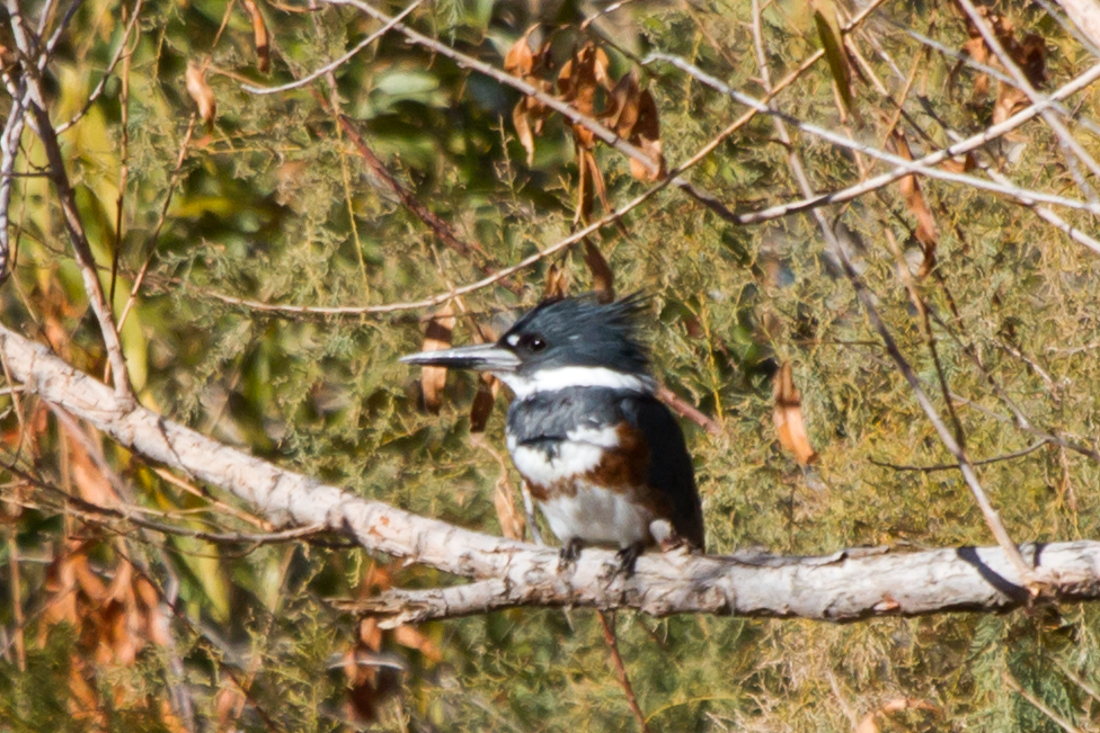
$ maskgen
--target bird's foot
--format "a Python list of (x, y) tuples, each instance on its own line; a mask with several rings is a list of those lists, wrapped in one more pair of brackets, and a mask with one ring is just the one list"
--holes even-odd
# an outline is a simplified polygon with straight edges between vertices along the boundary
[(574, 564), (580, 558), (580, 553), (584, 546), (583, 540), (575, 537), (567, 540), (560, 550), (558, 568), (561, 570), (570, 565)]
[(659, 543), (659, 550), (664, 553), (679, 549), (683, 549), (689, 552), (693, 549), (689, 542), (678, 535), (673, 533), (661, 539)]
[(643, 554), (647, 545), (643, 542), (636, 542), (621, 549), (617, 554), (620, 564), (617, 573), (629, 577), (633, 575), (637, 558)]

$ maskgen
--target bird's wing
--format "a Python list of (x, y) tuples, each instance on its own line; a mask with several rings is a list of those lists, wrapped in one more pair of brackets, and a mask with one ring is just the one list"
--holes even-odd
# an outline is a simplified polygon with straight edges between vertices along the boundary
[(699, 549), (704, 549), (704, 529), (701, 504), (694, 478), (694, 469), (680, 425), (669, 409), (652, 395), (627, 394), (619, 401), (622, 414), (631, 427), (641, 432), (649, 446), (650, 460), (648, 475), (649, 487), (658, 491), (667, 503), (671, 514), (669, 518), (677, 534)]

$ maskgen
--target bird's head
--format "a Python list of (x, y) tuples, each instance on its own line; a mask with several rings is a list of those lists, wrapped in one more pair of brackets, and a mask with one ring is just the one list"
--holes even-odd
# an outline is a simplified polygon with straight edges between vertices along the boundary
[(650, 391), (652, 387), (648, 372), (648, 353), (636, 334), (636, 320), (645, 308), (646, 297), (634, 294), (611, 303), (601, 304), (592, 295), (546, 300), (524, 315), (495, 343), (423, 352), (402, 357), (401, 362), (424, 366), (441, 366), (490, 372), (509, 385), (519, 397), (538, 391), (549, 391), (566, 386), (605, 386)]

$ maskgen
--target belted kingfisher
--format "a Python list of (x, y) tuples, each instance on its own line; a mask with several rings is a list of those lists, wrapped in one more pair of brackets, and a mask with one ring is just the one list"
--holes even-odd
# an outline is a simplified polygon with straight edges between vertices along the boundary
[(555, 535), (562, 541), (562, 562), (574, 561), (585, 544), (620, 547), (621, 570), (629, 575), (638, 556), (653, 542), (665, 546), (682, 542), (700, 551), (704, 548), (704, 524), (692, 463), (680, 426), (668, 408), (655, 397), (655, 382), (648, 374), (649, 356), (636, 334), (636, 323), (646, 299), (636, 294), (605, 305), (588, 296), (545, 300), (518, 320), (497, 343), (417, 353), (400, 359), (405, 363), (487, 371), (502, 380), (516, 394), (507, 413), (506, 436), (510, 454)]

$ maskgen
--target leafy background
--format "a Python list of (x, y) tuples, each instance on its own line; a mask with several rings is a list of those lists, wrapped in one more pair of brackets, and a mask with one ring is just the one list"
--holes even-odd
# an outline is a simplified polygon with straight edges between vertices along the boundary
[[(501, 458), (504, 393), (498, 396), (483, 439), (470, 430), (477, 377), (451, 374), (434, 415), (414, 373), (395, 359), (421, 347), (432, 308), (331, 316), (307, 308), (386, 305), (442, 294), (569, 236), (578, 217), (607, 213), (582, 175), (569, 124), (549, 113), (530, 162), (512, 121), (519, 92), (389, 32), (334, 72), (300, 88), (259, 96), (240, 86), (290, 83), (345, 52), (381, 25), (351, 6), (242, 3), (85, 0), (76, 10), (46, 75), (54, 123), (77, 116), (108, 69), (104, 89), (61, 139), (85, 225), (118, 316), (140, 283), (121, 334), (132, 381), (143, 405), (277, 463), (423, 515), (498, 534), (502, 506), (517, 506), (516, 474)], [(247, 537), (274, 529), (242, 507), (144, 462), (33, 399), (8, 392), (1, 424), (5, 465), (0, 620), (0, 730), (615, 730), (636, 728), (598, 619), (590, 611), (518, 610), (385, 632), (333, 609), (330, 599), (450, 582), (433, 570), (403, 566), (323, 538), (258, 545)], [(684, 420), (704, 502), (710, 552), (756, 546), (799, 555), (876, 544), (928, 547), (991, 543), (986, 525), (958, 472), (897, 469), (951, 463), (806, 213), (738, 227), (671, 186), (589, 240), (608, 267), (591, 267), (580, 244), (453, 302), (455, 344), (472, 342), (531, 305), (562, 278), (573, 293), (608, 285), (652, 295), (651, 342), (660, 381), (711, 419), (717, 430)], [(963, 184), (921, 180), (926, 212), (894, 184), (827, 210), (888, 325), (943, 413), (948, 407), (907, 278), (936, 314), (930, 328), (972, 458), (996, 458), (1047, 441), (1027, 454), (980, 468), (983, 483), (1017, 541), (1097, 537), (1096, 350), (1100, 345), (1096, 255), (1013, 201)], [(834, 626), (813, 622), (617, 615), (618, 647), (650, 730), (902, 730), (1058, 731), (1100, 728), (1100, 618), (1094, 605), (987, 615), (958, 613)], [(533, 24), (530, 49), (547, 42), (547, 81), (586, 43), (602, 48), (613, 80), (634, 71), (660, 111), (660, 143), (669, 168), (692, 156), (746, 109), (670, 64), (639, 62), (652, 50), (679, 56), (735, 88), (763, 96), (747, 2), (634, 3), (614, 10), (574, 3), (439, 0), (412, 9), (409, 25), (499, 69)], [(954, 4), (885, 2), (847, 39), (864, 58), (829, 56), (806, 68), (775, 100), (787, 114), (883, 148), (897, 115), (915, 156), (985, 127), (1021, 102), (984, 72), (906, 34), (914, 29), (955, 52), (979, 50)], [(9, 214), (14, 263), (1, 293), (4, 322), (46, 342), (79, 369), (102, 375), (106, 360), (65, 235), (39, 140), (25, 130)], [(684, 175), (731, 209), (745, 213), (797, 198), (797, 186), (770, 120), (757, 116)], [(1035, 120), (978, 155), (1024, 188), (1086, 197), (1052, 130)], [(773, 81), (794, 70), (829, 38), (814, 16), (844, 24), (858, 8), (772, 0), (761, 11), (764, 48)], [(1016, 39), (1038, 38), (1049, 91), (1096, 61), (1045, 5), (1014, 3), (988, 7)], [(794, 142), (818, 191), (841, 189), (882, 167), (803, 133)], [(772, 376), (789, 362), (817, 462), (802, 466), (776, 436)], [(648, 188), (618, 151), (593, 146), (608, 203), (619, 207)], [(463, 240), (484, 251), (459, 254), (395, 194), (386, 173)], [(65, 494), (97, 504), (121, 503), (178, 531), (160, 532), (74, 507)], [(1071, 99), (1076, 140), (1096, 152), (1092, 89)], [(206, 123), (187, 87), (189, 63), (217, 105)], [(261, 70), (252, 15), (259, 12), (270, 38), (268, 73)], [(343, 113), (385, 170), (372, 166), (337, 116)], [(920, 216), (935, 220), (934, 249), (917, 237)], [(1087, 213), (1064, 211), (1071, 224), (1092, 231)], [(1009, 400), (1042, 434), (1019, 429)], [(238, 541), (198, 539), (187, 532), (238, 534)], [(10, 32), (3, 36), (5, 73), (13, 75)], [(272, 311), (256, 304), (307, 305), (306, 312)], [(887, 705), (907, 698), (922, 705), (890, 714)]]

